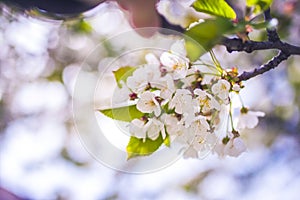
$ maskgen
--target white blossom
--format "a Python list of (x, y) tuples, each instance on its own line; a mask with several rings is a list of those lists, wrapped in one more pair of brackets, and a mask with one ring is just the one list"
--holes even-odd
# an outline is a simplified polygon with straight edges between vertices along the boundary
[(166, 135), (164, 125), (161, 121), (155, 118), (150, 118), (146, 125), (148, 128), (146, 132), (147, 132), (148, 139), (149, 138), (153, 140), (155, 140), (159, 137), (160, 133), (162, 134), (162, 138), (165, 139), (166, 137)]
[(185, 78), (180, 80), (183, 84), (182, 88), (184, 88), (191, 87), (194, 82), (195, 82), (196, 78), (197, 78), (195, 74), (197, 70), (194, 68), (190, 68), (192, 69), (188, 69), (187, 74)]
[(207, 153), (211, 151), (214, 147), (216, 143), (217, 139), (217, 138), (214, 133), (205, 132), (207, 133), (198, 134), (200, 135), (195, 135), (195, 137), (192, 144), (195, 150), (196, 149), (198, 151), (198, 155), (202, 153)]
[(138, 101), (136, 106), (138, 110), (139, 110), (144, 113), (150, 113), (154, 112), (155, 116), (159, 116), (161, 112), (161, 108), (159, 103), (158, 102), (155, 97), (156, 97), (155, 94), (149, 91), (145, 91), (147, 92), (142, 93), (139, 100)]
[(194, 94), (197, 95), (196, 101), (197, 99), (197, 104), (198, 104), (200, 108), (203, 113), (207, 113), (211, 111), (213, 109), (220, 110), (221, 106), (218, 102), (213, 96), (206, 92), (198, 88), (194, 90)]
[(140, 93), (144, 91), (149, 85), (149, 84), (157, 82), (159, 79), (161, 74), (160, 73), (159, 66), (155, 64), (147, 64), (137, 69), (133, 72), (132, 76), (128, 77), (126, 82), (129, 89), (130, 88), (133, 92), (137, 93)]
[(152, 140), (156, 140), (159, 136), (161, 133), (164, 140), (166, 138), (166, 134), (164, 124), (159, 120), (155, 118), (151, 118), (146, 122), (142, 120), (138, 119), (136, 119), (132, 120), (129, 126), (129, 130), (131, 134), (135, 137), (142, 139), (150, 138)]
[(191, 23), (198, 20), (199, 18), (199, 14), (193, 9), (189, 6), (196, 0), (160, 0), (157, 5), (157, 9), (159, 13), (167, 18), (170, 23), (180, 25), (184, 28), (185, 28)]
[(205, 117), (203, 116), (199, 116), (195, 117), (193, 122), (191, 123), (190, 127), (190, 131), (191, 131), (197, 135), (202, 135), (207, 133), (210, 129), (210, 127)]
[(147, 63), (147, 64), (157, 66), (161, 65), (160, 64), (160, 62), (156, 56), (152, 53), (149, 53), (145, 55), (145, 59)]
[(212, 122), (213, 123), (212, 125), (214, 129), (214, 132), (217, 137), (222, 138), (226, 136), (226, 132), (223, 131), (226, 130), (228, 126), (229, 114), (229, 105), (222, 104), (221, 107), (220, 111), (219, 111), (217, 116), (216, 117)]
[(189, 66), (189, 60), (186, 56), (185, 44), (183, 40), (182, 41), (178, 41), (171, 46), (171, 48), (170, 52), (165, 52), (160, 56), (160, 60), (163, 65), (164, 66), (165, 66), (167, 71), (173, 73), (173, 79), (176, 80), (185, 78), (187, 74)]
[(185, 46), (185, 41), (183, 40), (179, 40), (177, 41), (173, 44), (171, 45), (170, 49), (171, 53), (184, 57), (188, 56), (187, 55), (186, 49)]
[(114, 94), (113, 99), (114, 103), (122, 103), (128, 101), (130, 97), (131, 92), (132, 93), (127, 86), (127, 85), (122, 82), (122, 86), (121, 88), (117, 87), (116, 88), (114, 92)]
[(133, 120), (132, 120), (129, 126), (129, 130), (132, 135), (138, 138), (140, 138), (145, 139), (146, 137), (146, 130), (147, 130), (146, 126), (145, 121), (143, 121), (139, 119), (135, 119)]
[(259, 122), (258, 117), (262, 117), (265, 116), (265, 113), (258, 111), (259, 112), (250, 111), (243, 109), (246, 111), (241, 111), (239, 117), (238, 115), (237, 129), (240, 130), (247, 128), (251, 129), (257, 126), (258, 122)]
[(214, 149), (216, 153), (220, 156), (224, 156), (226, 155), (234, 157), (240, 156), (239, 155), (246, 151), (246, 146), (241, 138), (237, 137), (238, 138), (231, 138), (227, 143), (227, 144), (220, 143), (216, 145), (215, 149)]
[[(224, 79), (218, 79), (216, 72), (209, 68), (210, 71), (201, 68), (201, 63), (192, 65), (187, 57), (184, 40), (179, 40), (173, 44), (168, 52), (163, 52), (158, 59), (154, 54), (150, 53), (145, 55), (146, 64), (138, 68), (125, 81), (121, 81), (122, 87), (116, 89), (114, 99), (117, 102), (127, 101), (131, 98), (136, 104), (136, 108), (143, 113), (149, 113), (146, 118), (132, 120), (129, 126), (129, 130), (132, 136), (145, 140), (148, 138), (152, 140), (157, 140), (160, 136), (164, 139), (168, 136), (172, 142), (176, 142), (181, 147), (185, 150), (183, 156), (185, 158), (201, 158), (212, 150), (222, 157), (226, 155), (236, 157), (247, 150), (243, 141), (235, 130), (239, 130), (247, 128), (254, 128), (258, 123), (258, 117), (264, 116), (264, 112), (253, 112), (244, 107), (240, 111), (237, 121), (232, 119), (231, 106), (229, 106), (229, 96), (232, 91), (239, 92), (241, 88), (238, 83), (234, 83), (231, 89), (231, 83)], [(165, 2), (177, 6), (186, 0), (162, 0), (158, 3)], [(196, 81), (204, 87), (193, 89)], [(231, 128), (228, 120), (234, 123)], [(170, 10), (167, 12), (174, 12), (174, 10)], [(232, 133), (226, 132), (232, 130)], [(176, 11), (180, 11), (180, 7)]]
[(163, 77), (157, 82), (156, 83), (152, 83), (151, 86), (152, 86), (159, 89), (160, 91), (160, 97), (166, 100), (170, 100), (172, 97), (172, 96), (176, 90), (174, 82), (170, 74), (168, 74)]
[(164, 113), (161, 117), (161, 119), (166, 127), (166, 129), (169, 135), (172, 136), (179, 136), (183, 134), (183, 131), (184, 127), (181, 120), (180, 122), (177, 117), (173, 115)]
[(224, 100), (228, 99), (229, 95), (230, 87), (231, 87), (230, 83), (227, 80), (221, 79), (219, 80), (218, 81), (218, 82), (213, 85), (211, 89), (212, 89), (212, 93), (217, 96), (221, 99)]
[(236, 84), (235, 83), (232, 87), (232, 90), (236, 92), (239, 92), (241, 89), (240, 85)]
[(178, 114), (189, 113), (193, 109), (192, 104), (193, 106), (191, 93), (189, 90), (185, 89), (177, 89), (174, 96), (169, 103), (169, 108), (171, 109), (175, 108), (175, 112)]

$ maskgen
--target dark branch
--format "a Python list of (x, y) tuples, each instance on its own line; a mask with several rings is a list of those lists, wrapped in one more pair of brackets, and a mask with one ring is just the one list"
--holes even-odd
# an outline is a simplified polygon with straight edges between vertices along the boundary
[[(287, 60), (289, 56), (294, 55), (300, 55), (300, 46), (295, 46), (281, 41), (278, 35), (276, 28), (267, 28), (268, 41), (259, 42), (250, 40), (244, 42), (242, 39), (236, 38), (229, 38), (223, 37), (219, 44), (224, 45), (230, 53), (234, 51), (251, 53), (251, 52), (259, 50), (268, 50), (272, 49), (279, 50), (279, 54), (272, 59), (267, 63), (258, 68), (248, 72), (244, 72), (238, 76), (238, 82), (248, 80), (258, 75), (260, 75), (268, 71), (277, 67), (282, 61)], [(272, 18), (270, 13), (270, 9), (264, 11), (265, 21), (270, 21)]]
[(240, 81), (244, 81), (266, 72), (277, 67), (281, 62), (285, 60), (291, 55), (287, 54), (283, 53), (285, 52), (280, 52), (280, 53), (267, 63), (264, 65), (258, 68), (256, 68), (252, 71), (248, 72), (244, 72), (240, 75), (238, 76), (238, 80)]
[(227, 49), (228, 52), (239, 51), (239, 52), (243, 51), (249, 53), (250, 53), (257, 50), (265, 50), (276, 49), (281, 51), (285, 53), (285, 54), (296, 55), (300, 55), (300, 47), (292, 45), (291, 44), (280, 41), (280, 40), (275, 42), (271, 41), (266, 41), (262, 42), (252, 41), (251, 40), (244, 42), (241, 39), (237, 38), (225, 38), (225, 37), (221, 40), (220, 44), (224, 45)]
[[(267, 32), (268, 40), (272, 42), (276, 42), (281, 40), (280, 39), (277, 32), (275, 28), (267, 28)], [(272, 20), (271, 14), (270, 12), (270, 8), (268, 9), (264, 12), (265, 21), (268, 22)]]

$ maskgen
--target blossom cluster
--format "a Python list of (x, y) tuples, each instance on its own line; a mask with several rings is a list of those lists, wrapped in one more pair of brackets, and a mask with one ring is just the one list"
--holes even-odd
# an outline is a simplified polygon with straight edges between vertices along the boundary
[(160, 137), (163, 139), (169, 138), (171, 142), (180, 144), (184, 150), (183, 154), (185, 158), (198, 158), (209, 152), (213, 151), (221, 156), (227, 155), (232, 156), (237, 156), (246, 150), (246, 146), (240, 136), (240, 131), (246, 128), (254, 128), (258, 122), (258, 118), (265, 114), (261, 112), (254, 112), (245, 107), (241, 107), (237, 122), (233, 124), (231, 105), (231, 97), (233, 94), (238, 95), (242, 85), (235, 78), (237, 74), (234, 70), (228, 71), (221, 68), (217, 62), (217, 66), (194, 62), (193, 64), (187, 57), (184, 40), (174, 42), (169, 51), (163, 52), (160, 56), (150, 53), (145, 56), (146, 64), (135, 69), (130, 76), (120, 82), (120, 87), (117, 89), (115, 99), (120, 102), (126, 101), (136, 106), (137, 110), (144, 115), (140, 118), (136, 118), (131, 121), (129, 127), (130, 134), (134, 137), (145, 141), (148, 139), (155, 141)]

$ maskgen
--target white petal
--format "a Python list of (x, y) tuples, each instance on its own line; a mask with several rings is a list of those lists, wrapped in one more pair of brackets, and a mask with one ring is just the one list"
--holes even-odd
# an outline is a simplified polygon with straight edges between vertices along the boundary
[(184, 40), (180, 40), (178, 41), (177, 41), (172, 45), (170, 49), (172, 52), (172, 53), (185, 57), (187, 55), (185, 47), (185, 43)]
[(172, 70), (175, 65), (177, 64), (177, 60), (175, 56), (172, 54), (168, 52), (164, 52), (164, 54), (163, 52), (160, 58), (161, 63), (165, 66), (169, 68), (169, 70)]
[(145, 59), (148, 64), (153, 65), (160, 65), (160, 62), (157, 58), (153, 53), (148, 53), (147, 55), (146, 53)]
[(134, 136), (138, 138), (145, 138), (146, 136), (145, 126), (145, 122), (141, 120), (137, 119), (135, 119), (131, 121), (129, 128), (130, 133)]
[(164, 125), (158, 120), (154, 118), (152, 119), (150, 119), (147, 124), (149, 123), (149, 127), (147, 131), (147, 134), (150, 139), (155, 140), (159, 137), (159, 135), (164, 127)]
[(191, 146), (184, 152), (183, 156), (185, 159), (190, 158), (198, 158), (198, 152)]

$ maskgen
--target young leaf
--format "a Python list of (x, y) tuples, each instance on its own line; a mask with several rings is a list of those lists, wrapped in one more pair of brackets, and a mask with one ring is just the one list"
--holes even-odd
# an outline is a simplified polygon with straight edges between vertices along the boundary
[(247, 6), (250, 7), (255, 6), (255, 8), (254, 12), (256, 13), (266, 10), (270, 7), (273, 2), (273, 0), (247, 0), (246, 3)]
[(170, 137), (171, 136), (167, 135), (163, 142), (167, 147), (170, 147)]
[(142, 156), (147, 156), (151, 154), (157, 150), (164, 142), (164, 141), (161, 135), (155, 140), (152, 140), (148, 138), (147, 137), (145, 141), (142, 140), (144, 139), (139, 139), (135, 137), (131, 137), (126, 149), (127, 150), (128, 158), (127, 158), (128, 160), (135, 157)]
[(122, 87), (121, 82), (122, 81), (126, 82), (127, 78), (132, 75), (132, 74), (136, 68), (135, 67), (125, 66), (126, 67), (122, 67), (115, 71), (113, 71), (115, 78), (119, 88), (121, 88)]
[[(223, 18), (218, 18), (214, 19), (211, 19), (204, 22), (196, 25), (191, 28), (185, 32), (186, 36), (185, 41), (186, 39), (186, 44), (187, 54), (191, 61), (195, 61), (196, 60), (203, 54), (207, 51), (211, 50), (213, 46), (217, 44), (221, 38), (223, 34), (225, 34), (234, 31), (235, 28), (230, 20)], [(203, 46), (200, 49), (199, 46)]]
[(236, 14), (234, 10), (227, 4), (225, 0), (198, 0), (193, 3), (193, 6), (197, 11), (207, 13), (216, 16), (232, 19), (234, 19), (236, 18)]
[(144, 116), (144, 113), (140, 112), (136, 107), (136, 105), (131, 105), (133, 106), (129, 106), (116, 108), (101, 110), (99, 110), (100, 112), (106, 116), (111, 118), (117, 120), (128, 122), (130, 122), (134, 119), (140, 118)]

